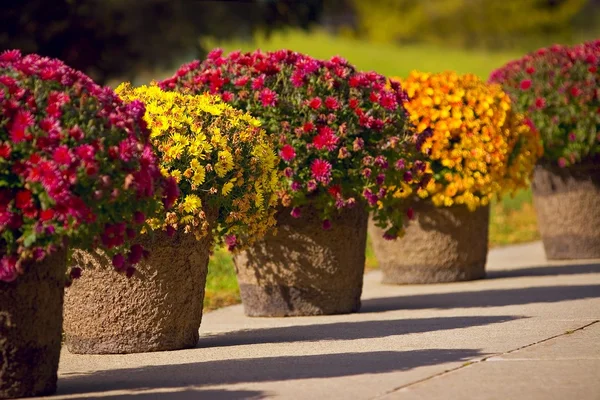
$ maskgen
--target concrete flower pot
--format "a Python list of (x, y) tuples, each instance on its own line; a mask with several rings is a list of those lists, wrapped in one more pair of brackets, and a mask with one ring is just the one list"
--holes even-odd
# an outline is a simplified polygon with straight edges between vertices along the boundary
[(138, 264), (136, 273), (130, 278), (113, 272), (110, 259), (100, 252), (74, 251), (72, 264), (84, 267), (81, 278), (75, 281), (66, 291), (64, 329), (69, 352), (84, 354), (131, 353), (174, 350), (194, 347), (198, 342), (209, 257), (210, 239), (196, 240), (193, 234), (178, 232), (171, 238), (161, 231), (141, 236), (138, 242), (151, 252), (150, 257)]
[(568, 168), (562, 168), (546, 166), (536, 166), (532, 187), (534, 203), (538, 220), (538, 224), (545, 250), (548, 259), (579, 259), (600, 258), (600, 165), (591, 164)]
[(422, 284), (465, 281), (484, 278), (488, 247), (489, 215), (489, 206), (481, 207), (471, 213), (465, 206), (435, 207), (430, 201), (418, 201), (413, 204), (416, 218), (408, 223), (405, 236), (394, 241), (387, 241), (382, 237), (383, 231), (370, 222), (369, 231), (375, 254), (383, 273), (383, 283), (394, 284)]
[(341, 314), (359, 311), (363, 279), (368, 215), (364, 208), (358, 205), (351, 209), (346, 209), (337, 216), (331, 219), (331, 229), (324, 230), (317, 211), (311, 206), (302, 207), (302, 218), (293, 218), (290, 214), (290, 209), (283, 209), (277, 214), (278, 231), (276, 235), (270, 235), (247, 250), (238, 254), (234, 258), (241, 295), (246, 315), (272, 317)]
[(57, 373), (61, 344), (61, 330), (63, 318), (63, 300), (67, 259), (65, 249), (54, 253), (41, 262), (30, 265), (25, 274), (10, 283), (0, 282), (0, 398), (12, 398), (37, 396), (54, 394), (57, 387)]

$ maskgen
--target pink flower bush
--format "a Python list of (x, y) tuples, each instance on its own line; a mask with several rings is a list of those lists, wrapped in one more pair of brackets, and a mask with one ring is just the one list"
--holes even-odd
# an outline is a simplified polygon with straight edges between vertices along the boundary
[(401, 232), (404, 216), (396, 210), (399, 200), (383, 188), (397, 184), (408, 172), (411, 177), (409, 184), (417, 185), (424, 171), (408, 171), (406, 166), (413, 165), (412, 158), (415, 154), (412, 129), (407, 123), (407, 114), (403, 104), (407, 99), (398, 82), (389, 86), (385, 77), (373, 72), (360, 72), (339, 56), (327, 61), (317, 60), (305, 55), (287, 50), (265, 53), (258, 51), (250, 53), (234, 52), (224, 57), (221, 50), (213, 50), (204, 62), (195, 61), (181, 67), (174, 76), (159, 83), (163, 89), (218, 94), (234, 106), (250, 112), (261, 121), (263, 126), (275, 142), (280, 157), (281, 189), (280, 197), (285, 207), (290, 207), (292, 216), (301, 218), (303, 206), (310, 202), (322, 211), (323, 227), (329, 230), (331, 213), (359, 203), (369, 207), (377, 224), (387, 230), (387, 235), (395, 237)]
[(579, 163), (600, 163), (600, 39), (571, 47), (556, 45), (538, 50), (508, 64), (492, 73), (489, 81), (501, 83), (504, 89), (510, 96), (517, 111), (524, 113), (530, 118), (530, 124), (539, 131), (543, 141), (544, 149), (543, 163), (565, 167)]
[[(133, 267), (146, 253), (140, 245), (129, 246), (129, 242), (144, 226), (145, 217), (161, 208), (157, 197), (164, 193), (164, 205), (167, 209), (179, 196), (176, 184), (163, 178), (158, 167), (154, 152), (149, 142), (149, 132), (142, 118), (145, 111), (143, 103), (135, 102), (125, 106), (110, 88), (101, 88), (82, 73), (74, 70), (57, 60), (31, 55), (23, 56), (14, 49), (0, 54), (0, 197), (0, 256), (0, 281), (12, 281), (25, 271), (29, 261), (40, 261), (65, 243), (82, 248), (100, 247), (113, 257), (115, 269), (130, 275), (134, 271)], [(79, 270), (71, 272), (71, 277), (79, 277)]]

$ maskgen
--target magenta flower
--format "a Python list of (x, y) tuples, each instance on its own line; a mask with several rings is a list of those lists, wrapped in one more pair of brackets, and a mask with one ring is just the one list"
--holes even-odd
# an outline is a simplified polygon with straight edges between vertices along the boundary
[(264, 107), (273, 106), (275, 106), (277, 99), (277, 95), (274, 91), (270, 90), (272, 89), (264, 88), (260, 93), (259, 97), (261, 102)]
[(294, 159), (296, 155), (296, 153), (294, 149), (291, 145), (287, 144), (281, 148), (281, 149), (279, 154), (284, 161), (288, 162)]
[(332, 129), (326, 126), (318, 128), (318, 135), (313, 138), (313, 143), (316, 149), (321, 150), (325, 148), (330, 151), (333, 151), (337, 146), (338, 140), (339, 142), (339, 137), (335, 135)]
[(311, 170), (312, 176), (315, 180), (324, 184), (327, 184), (331, 178), (331, 170), (332, 166), (328, 161), (320, 159), (315, 159), (311, 165)]
[(299, 207), (293, 207), (290, 213), (290, 215), (294, 218), (300, 218), (301, 216), (301, 211)]

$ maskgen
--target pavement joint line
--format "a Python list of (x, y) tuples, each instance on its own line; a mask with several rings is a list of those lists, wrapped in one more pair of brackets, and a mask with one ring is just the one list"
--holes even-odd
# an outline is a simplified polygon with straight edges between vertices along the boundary
[(402, 385), (371, 398), (369, 399), (378, 399), (399, 391), (428, 381), (463, 369), (470, 366), (484, 362), (490, 359), (512, 353), (561, 337), (566, 336), (585, 329), (600, 322), (600, 320), (595, 320), (582, 326), (541, 340), (536, 342), (521, 346), (521, 347), (503, 352), (492, 354), (479, 359), (476, 358), (472, 360), (466, 361), (461, 365), (441, 372), (419, 380)]

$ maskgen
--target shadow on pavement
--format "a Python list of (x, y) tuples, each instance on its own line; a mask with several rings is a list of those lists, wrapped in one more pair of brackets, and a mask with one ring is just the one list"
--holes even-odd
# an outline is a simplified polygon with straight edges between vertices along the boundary
[(272, 343), (310, 342), (332, 340), (351, 340), (377, 338), (435, 331), (457, 329), (505, 322), (521, 318), (513, 316), (478, 316), (476, 317), (449, 317), (414, 319), (382, 320), (320, 324), (247, 330), (232, 332), (210, 336), (201, 337), (198, 346), (203, 348)]
[(486, 275), (487, 280), (488, 279), (522, 277), (551, 276), (568, 275), (585, 274), (600, 273), (600, 263), (596, 263), (592, 264), (568, 265), (547, 266), (523, 268), (508, 270), (502, 270), (488, 271)]
[[(82, 398), (90, 399), (94, 393), (110, 390), (139, 390), (173, 388), (181, 388), (189, 391), (190, 398), (199, 398), (193, 389), (200, 386), (232, 384), (254, 382), (267, 382), (319, 378), (327, 378), (402, 371), (449, 362), (463, 362), (486, 355), (475, 349), (430, 349), (409, 351), (387, 351), (295, 356), (289, 356), (223, 360), (173, 365), (150, 366), (139, 368), (107, 370), (83, 375), (72, 375), (59, 379), (59, 395), (81, 394)], [(150, 398), (161, 398), (161, 393), (153, 393)], [(170, 393), (163, 397), (171, 397)]]
[(361, 313), (378, 312), (407, 309), (446, 309), (480, 307), (496, 307), (514, 305), (521, 305), (533, 303), (551, 303), (565, 301), (600, 297), (600, 285), (580, 285), (576, 286), (560, 286), (530, 287), (514, 289), (503, 289), (435, 294), (414, 295), (369, 299), (362, 301)]
[[(244, 400), (260, 400), (269, 397), (269, 394), (257, 391), (240, 391), (218, 390), (199, 390), (190, 389), (180, 390), (174, 389), (173, 391), (135, 392), (125, 394), (102, 396), (91, 396), (79, 397), (86, 400), (121, 399), (130, 399), (134, 400), (151, 399), (162, 399), (166, 398), (170, 400)], [(113, 386), (107, 385), (107, 387), (111, 387), (111, 391)]]

